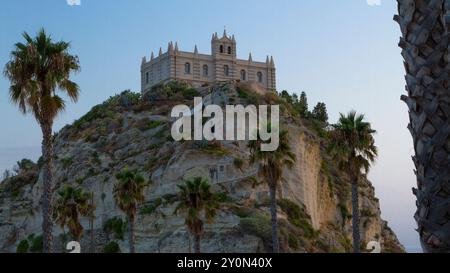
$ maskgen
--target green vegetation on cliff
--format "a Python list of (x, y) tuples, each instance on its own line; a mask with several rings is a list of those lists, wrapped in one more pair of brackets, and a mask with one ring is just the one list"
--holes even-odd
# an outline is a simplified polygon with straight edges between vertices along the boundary
[[(248, 161), (248, 150), (245, 142), (172, 141), (170, 134), (171, 117), (169, 117), (172, 106), (182, 103), (192, 107), (192, 96), (209, 96), (212, 102), (219, 105), (232, 104), (280, 104), (282, 125), (289, 129), (289, 140), (298, 158), (296, 171), (304, 170), (310, 174), (288, 172), (280, 184), (281, 190), (278, 199), (278, 211), (280, 251), (285, 252), (345, 252), (349, 250), (350, 198), (350, 178), (339, 169), (326, 148), (330, 142), (330, 127), (327, 122), (325, 105), (319, 105), (310, 111), (305, 109), (306, 93), (300, 99), (291, 94), (259, 93), (244, 83), (225, 83), (193, 89), (189, 85), (179, 82), (157, 85), (150, 93), (142, 94), (125, 91), (96, 106), (72, 125), (68, 125), (55, 135), (55, 174), (56, 190), (67, 183), (93, 192), (97, 209), (95, 223), (96, 251), (116, 252), (129, 246), (124, 243), (129, 231), (127, 221), (122, 220), (124, 215), (114, 204), (112, 189), (117, 180), (114, 176), (126, 167), (138, 170), (144, 178), (156, 182), (144, 192), (144, 201), (136, 207), (137, 249), (153, 252), (177, 249), (187, 250), (191, 238), (180, 234), (186, 230), (179, 219), (172, 215), (177, 200), (176, 186), (185, 176), (201, 175), (207, 178), (214, 188), (214, 193), (226, 193), (218, 199), (225, 207), (212, 223), (205, 224), (205, 233), (201, 240), (217, 240), (217, 244), (207, 244), (207, 251), (234, 251), (227, 248), (230, 243), (235, 245), (235, 251), (271, 251), (272, 245), (267, 186)], [(39, 165), (9, 177), (0, 186), (0, 195), (21, 197), (16, 202), (33, 198), (30, 193), (38, 179)], [(307, 204), (298, 189), (298, 183), (316, 183), (319, 192), (314, 193), (334, 215), (317, 224), (317, 214), (312, 213), (311, 203)], [(370, 182), (363, 180), (361, 194), (371, 206), (361, 209), (362, 218), (373, 219), (361, 228), (364, 232), (379, 224), (380, 215)], [(386, 251), (397, 251), (395, 237), (383, 226), (386, 233), (366, 234), (372, 239), (386, 240)], [(12, 251), (23, 251), (27, 248), (23, 238), (18, 238)], [(90, 244), (89, 233), (81, 237), (83, 244)], [(26, 177), (27, 171), (32, 179), (25, 179), (24, 184), (12, 182)], [(224, 165), (225, 177), (219, 177), (220, 165)], [(27, 240), (29, 252), (33, 243)], [(317, 181), (310, 181), (312, 177), (317, 177)], [(250, 241), (241, 244), (243, 238)], [(305, 158), (314, 154), (315, 158)], [(221, 249), (210, 248), (214, 245)]]

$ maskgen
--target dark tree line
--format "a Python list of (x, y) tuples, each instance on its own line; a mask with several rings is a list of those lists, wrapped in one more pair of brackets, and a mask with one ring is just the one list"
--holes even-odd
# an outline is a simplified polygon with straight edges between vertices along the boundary
[(312, 119), (325, 123), (323, 124), (328, 124), (328, 115), (327, 111), (326, 104), (322, 102), (318, 102), (311, 112), (309, 110), (308, 105), (308, 101), (307, 96), (305, 92), (301, 92), (300, 97), (295, 93), (291, 95), (285, 89), (279, 94), (281, 98), (286, 99), (286, 102), (292, 105), (295, 111), (300, 117), (308, 119)]

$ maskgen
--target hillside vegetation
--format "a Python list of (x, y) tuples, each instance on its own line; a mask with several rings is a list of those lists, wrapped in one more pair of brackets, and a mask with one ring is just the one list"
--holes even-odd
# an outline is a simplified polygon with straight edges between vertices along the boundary
[[(319, 104), (309, 112), (305, 95), (298, 98), (285, 92), (279, 94), (255, 92), (250, 85), (239, 83), (225, 83), (195, 89), (183, 82), (172, 82), (156, 86), (146, 95), (125, 91), (94, 107), (80, 119), (60, 130), (55, 136), (55, 178), (56, 190), (68, 184), (92, 193), (95, 207), (95, 219), (81, 219), (86, 232), (82, 238), (82, 251), (109, 252), (124, 251), (128, 249), (126, 218), (115, 205), (112, 194), (117, 174), (126, 167), (139, 170), (146, 179), (152, 182), (145, 192), (145, 203), (139, 208), (136, 226), (136, 252), (191, 252), (191, 239), (185, 227), (183, 218), (173, 214), (177, 197), (177, 186), (183, 179), (200, 176), (209, 179), (215, 192), (222, 194), (224, 205), (214, 222), (206, 225), (202, 243), (202, 252), (268, 252), (271, 248), (271, 232), (267, 186), (258, 174), (257, 166), (249, 164), (249, 151), (245, 141), (173, 141), (169, 131), (173, 120), (170, 116), (171, 107), (180, 104), (192, 105), (194, 96), (203, 96), (207, 102), (223, 106), (230, 104), (279, 104), (282, 113), (281, 122), (289, 134), (290, 145), (297, 159), (293, 169), (284, 171), (278, 198), (281, 252), (351, 252), (350, 179), (339, 170), (327, 152), (329, 133), (325, 104)], [(39, 252), (39, 242), (34, 242), (40, 235), (41, 216), (40, 201), (42, 182), (39, 177), (40, 165), (32, 163), (4, 180), (0, 185), (0, 252), (32, 252), (30, 245), (34, 245), (33, 251)], [(378, 199), (374, 195), (374, 188), (368, 180), (364, 180), (360, 188), (361, 233), (364, 247), (368, 241), (380, 241), (383, 252), (402, 252), (403, 248), (385, 221), (381, 219)], [(67, 237), (62, 229), (55, 229), (57, 250), (63, 252)]]

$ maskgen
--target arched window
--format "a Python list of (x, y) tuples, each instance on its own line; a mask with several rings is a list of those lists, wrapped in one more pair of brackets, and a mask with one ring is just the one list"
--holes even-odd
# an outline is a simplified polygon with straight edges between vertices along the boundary
[(220, 45), (220, 53), (224, 53), (224, 49), (223, 45)]
[(204, 64), (206, 65), (203, 65), (203, 75), (204, 77), (208, 77), (208, 71), (209, 73), (208, 69), (208, 65)]
[(230, 45), (228, 48), (228, 54), (232, 54), (232, 49)]
[(258, 82), (261, 83), (263, 82), (263, 76), (262, 72), (258, 72), (257, 75)]
[(149, 72), (146, 72), (146, 84), (149, 84)]
[(244, 81), (246, 80), (246, 71), (245, 70), (241, 70), (240, 74), (241, 76), (241, 80)]
[(185, 66), (185, 74), (190, 74), (191, 72), (191, 68), (190, 63), (186, 63)]
[(229, 75), (229, 67), (230, 66), (226, 65), (224, 67), (224, 75), (228, 77)]

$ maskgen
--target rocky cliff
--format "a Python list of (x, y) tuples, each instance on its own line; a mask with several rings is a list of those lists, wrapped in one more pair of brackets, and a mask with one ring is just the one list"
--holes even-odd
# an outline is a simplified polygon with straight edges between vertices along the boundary
[[(295, 167), (285, 170), (278, 195), (281, 248), (283, 252), (351, 252), (351, 222), (350, 189), (348, 178), (336, 168), (326, 154), (324, 147), (324, 138), (306, 121), (295, 117), (290, 113), (289, 106), (274, 94), (264, 94), (253, 91), (251, 87), (236, 83), (223, 84), (194, 90), (181, 83), (170, 83), (158, 87), (142, 98), (136, 94), (125, 92), (97, 106), (75, 123), (64, 128), (55, 135), (55, 190), (65, 184), (71, 184), (93, 193), (93, 202), (96, 207), (94, 219), (81, 219), (85, 230), (81, 243), (82, 251), (107, 252), (112, 242), (116, 242), (124, 253), (128, 250), (125, 217), (115, 205), (112, 194), (116, 174), (126, 167), (139, 170), (153, 183), (146, 189), (146, 202), (140, 207), (136, 226), (137, 252), (191, 252), (191, 241), (182, 217), (173, 214), (177, 198), (177, 186), (183, 179), (199, 176), (207, 177), (213, 185), (214, 190), (228, 194), (227, 203), (212, 224), (207, 225), (202, 240), (202, 252), (265, 252), (270, 250), (270, 227), (268, 211), (268, 190), (258, 173), (257, 167), (248, 164), (249, 151), (244, 141), (205, 142), (199, 141), (174, 142), (170, 135), (171, 118), (170, 111), (173, 105), (181, 103), (191, 105), (193, 96), (202, 95), (208, 102), (220, 105), (237, 104), (280, 103), (283, 115), (282, 120), (289, 132), (290, 144), (296, 156)], [(19, 244), (28, 243), (30, 251), (39, 251), (42, 215), (40, 200), (43, 186), (38, 164), (0, 183), (0, 252), (15, 252)], [(381, 242), (383, 252), (402, 252), (403, 248), (380, 215), (379, 201), (374, 197), (374, 189), (369, 181), (363, 181), (360, 188), (361, 229), (363, 242), (376, 241)], [(55, 227), (56, 251), (65, 252), (64, 245), (69, 240), (63, 229)]]

